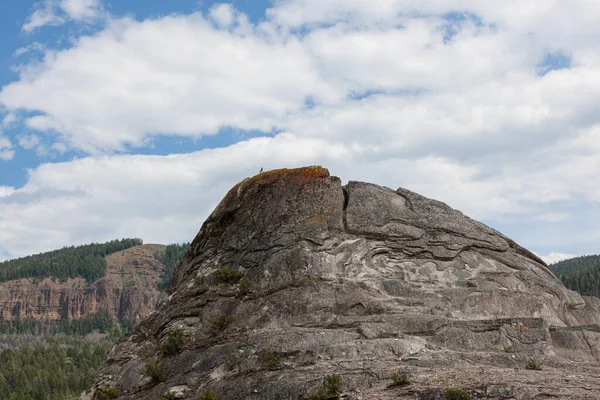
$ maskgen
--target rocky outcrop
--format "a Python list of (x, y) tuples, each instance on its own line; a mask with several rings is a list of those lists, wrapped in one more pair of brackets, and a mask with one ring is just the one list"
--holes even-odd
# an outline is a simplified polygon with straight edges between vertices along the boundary
[[(321, 167), (269, 171), (245, 180), (233, 187), (205, 222), (176, 272), (161, 307), (114, 347), (98, 375), (95, 388), (118, 388), (121, 399), (155, 399), (169, 392), (176, 398), (195, 399), (207, 389), (227, 399), (306, 399), (316, 391), (327, 374), (339, 374), (343, 396), (354, 399), (443, 398), (448, 387), (464, 390), (473, 398), (600, 398), (600, 305), (597, 299), (585, 298), (565, 288), (540, 259), (500, 233), (443, 204), (404, 189), (395, 190), (356, 181), (345, 186)], [(407, 373), (411, 384), (391, 386), (393, 373)], [(543, 362), (543, 370), (526, 369), (535, 367)]]
[(138, 320), (155, 310), (160, 293), (156, 287), (163, 265), (153, 257), (155, 253), (161, 250), (166, 246), (149, 244), (135, 247), (106, 256), (107, 271), (104, 277), (88, 285), (83, 278), (70, 279), (64, 282), (49, 278), (38, 281), (31, 279), (22, 279), (0, 283), (0, 321), (30, 318), (46, 321), (53, 321), (78, 319), (102, 310), (106, 311), (117, 320)]

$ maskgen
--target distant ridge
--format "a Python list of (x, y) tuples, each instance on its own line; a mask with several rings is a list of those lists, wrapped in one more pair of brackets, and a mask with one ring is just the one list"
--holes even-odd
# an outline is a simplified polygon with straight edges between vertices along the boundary
[(104, 257), (110, 254), (143, 244), (142, 238), (113, 240), (103, 243), (96, 243), (77, 246), (64, 247), (60, 249), (6, 261), (0, 263), (0, 282), (4, 282), (24, 278), (42, 278), (55, 277), (64, 282), (69, 278), (83, 277), (89, 284), (104, 276), (106, 272), (107, 263)]

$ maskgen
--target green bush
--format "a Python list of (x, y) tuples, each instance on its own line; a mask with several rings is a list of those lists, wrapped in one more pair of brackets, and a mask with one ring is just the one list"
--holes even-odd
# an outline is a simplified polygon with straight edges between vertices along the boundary
[(445, 391), (445, 396), (447, 400), (470, 400), (471, 398), (469, 394), (466, 391), (458, 389), (452, 388), (447, 388)]
[(380, 315), (385, 313), (385, 308), (384, 308), (380, 305), (374, 304), (370, 304), (365, 308), (364, 313), (367, 315)]
[(209, 287), (207, 283), (206, 284), (206, 279), (204, 275), (202, 275), (194, 278), (194, 287), (196, 294), (196, 295), (200, 295), (208, 291)]
[(392, 384), (390, 386), (392, 387), (405, 386), (410, 384), (409, 376), (406, 372), (401, 373), (397, 372), (393, 372), (389, 375), (392, 380)]
[(251, 291), (251, 283), (249, 279), (248, 278), (244, 278), (240, 283), (239, 288), (241, 294), (246, 295), (250, 293)]
[(156, 383), (161, 382), (165, 380), (166, 368), (165, 363), (157, 359), (154, 359), (147, 362), (143, 371), (143, 375), (150, 377), (152, 381)]
[(336, 374), (331, 374), (325, 376), (322, 384), (317, 391), (310, 396), (310, 400), (332, 400), (340, 398), (341, 390), (341, 376)]
[(163, 345), (163, 352), (168, 355), (171, 355), (179, 353), (183, 344), (184, 331), (180, 328), (176, 328), (168, 331), (168, 335), (167, 339)]
[(237, 316), (232, 314), (223, 314), (209, 319), (209, 323), (211, 324), (211, 329), (214, 333), (218, 333), (223, 331), (230, 325), (237, 320)]
[(233, 371), (238, 364), (238, 361), (231, 347), (229, 346), (228, 346), (226, 351), (225, 366), (227, 371)]
[(532, 358), (530, 358), (527, 362), (525, 368), (529, 370), (542, 370), (543, 362), (539, 362)]
[(222, 399), (216, 396), (213, 391), (209, 390), (205, 390), (198, 398), (198, 400), (222, 400)]
[(106, 388), (102, 389), (97, 389), (92, 398), (92, 400), (111, 400), (116, 399), (119, 395), (121, 391), (117, 388)]
[(516, 353), (517, 351), (513, 344), (509, 344), (504, 347), (504, 351), (507, 353)]
[(259, 359), (263, 367), (268, 370), (275, 370), (279, 368), (280, 364), (280, 355), (275, 352), (272, 349), (263, 347), (259, 354)]
[(236, 270), (232, 270), (227, 267), (225, 267), (215, 271), (213, 274), (214, 279), (219, 283), (233, 284), (237, 283), (241, 280), (243, 276), (243, 272)]

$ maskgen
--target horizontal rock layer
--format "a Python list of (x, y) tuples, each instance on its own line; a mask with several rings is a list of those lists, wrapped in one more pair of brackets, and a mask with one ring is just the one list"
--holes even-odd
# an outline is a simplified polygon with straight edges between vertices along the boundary
[[(585, 298), (565, 288), (540, 259), (498, 232), (437, 201), (403, 189), (394, 190), (366, 183), (352, 182), (345, 186), (321, 167), (270, 171), (245, 180), (232, 188), (203, 225), (175, 274), (168, 296), (157, 311), (137, 326), (133, 333), (117, 344), (99, 373), (95, 388), (118, 387), (121, 399), (155, 399), (171, 390), (176, 398), (195, 399), (206, 389), (228, 399), (305, 399), (316, 392), (325, 375), (340, 374), (344, 396), (357, 399), (444, 398), (445, 389), (457, 386), (469, 392), (473, 398), (584, 398), (599, 395), (600, 304), (596, 298)], [(412, 385), (389, 388), (391, 372), (408, 372)], [(243, 283), (223, 282), (223, 268), (243, 273)], [(145, 370), (148, 365), (164, 365), (164, 375), (153, 380)], [(543, 372), (525, 369), (528, 362), (543, 362)], [(183, 335), (174, 350), (173, 332)]]

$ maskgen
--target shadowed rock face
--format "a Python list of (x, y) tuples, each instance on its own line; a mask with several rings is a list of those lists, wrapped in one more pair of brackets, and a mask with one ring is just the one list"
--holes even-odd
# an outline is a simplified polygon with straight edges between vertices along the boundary
[[(443, 398), (446, 387), (466, 389), (473, 398), (600, 398), (599, 366), (600, 348), (600, 300), (582, 297), (566, 289), (539, 258), (494, 230), (437, 201), (403, 189), (396, 190), (354, 181), (342, 188), (340, 180), (318, 166), (298, 169), (269, 171), (245, 180), (232, 188), (204, 224), (176, 272), (168, 296), (158, 310), (116, 345), (97, 377), (96, 388), (119, 387), (122, 399), (155, 399), (171, 391), (176, 398), (195, 399), (207, 388), (227, 399), (308, 399), (328, 373), (341, 375), (343, 393), (353, 399)], [(413, 384), (388, 389), (390, 372), (407, 372)], [(157, 382), (142, 373), (147, 364), (163, 363), (166, 372)], [(243, 273), (243, 283), (223, 282), (221, 268)], [(527, 360), (544, 361), (543, 371), (525, 370)], [(174, 351), (169, 335), (180, 330), (184, 337)]]

